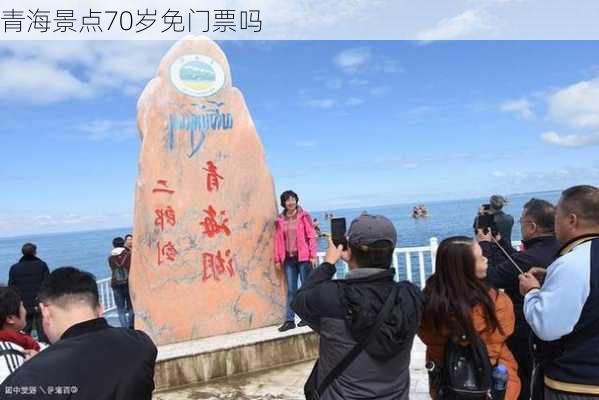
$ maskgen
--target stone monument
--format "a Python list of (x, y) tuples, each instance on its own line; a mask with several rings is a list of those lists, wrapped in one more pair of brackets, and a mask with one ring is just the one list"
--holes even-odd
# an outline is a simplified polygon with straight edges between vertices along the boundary
[(149, 334), (157, 344), (162, 345), (278, 324), (284, 317), (285, 291), (283, 276), (273, 265), (273, 231), (277, 208), (272, 177), (266, 165), (264, 151), (242, 93), (232, 85), (230, 69), (226, 56), (216, 43), (207, 38), (187, 36), (176, 43), (162, 59), (156, 75), (146, 86), (138, 102), (137, 122), (142, 142), (139, 160), (139, 174), (136, 185), (132, 264), (130, 275), (130, 286), (135, 312), (135, 325)]

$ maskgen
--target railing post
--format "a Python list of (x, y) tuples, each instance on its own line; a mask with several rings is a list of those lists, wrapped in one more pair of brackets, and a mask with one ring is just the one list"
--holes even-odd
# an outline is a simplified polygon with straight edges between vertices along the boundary
[(430, 240), (431, 261), (431, 270), (433, 274), (435, 272), (436, 256), (437, 251), (438, 247), (438, 239), (435, 237), (431, 237)]
[(398, 254), (395, 250), (392, 257), (392, 266), (395, 270), (395, 281), (399, 281), (400, 280), (399, 275), (399, 269)]
[(419, 251), (418, 253), (419, 267), (419, 277), (421, 289), (423, 289), (425, 286), (426, 277), (425, 270), (424, 255), (423, 251)]

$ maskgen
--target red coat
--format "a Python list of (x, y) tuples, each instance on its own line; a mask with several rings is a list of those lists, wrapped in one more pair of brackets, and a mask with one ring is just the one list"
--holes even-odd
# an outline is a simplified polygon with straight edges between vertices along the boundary
[[(316, 234), (313, 225), (311, 216), (299, 207), (297, 218), (297, 233), (296, 235), (298, 255), (298, 261), (303, 262), (309, 261), (312, 258), (316, 258), (317, 253)], [(286, 256), (284, 229), (284, 213), (280, 214), (275, 223), (275, 244), (274, 248), (275, 252), (274, 256), (275, 262), (283, 264)]]

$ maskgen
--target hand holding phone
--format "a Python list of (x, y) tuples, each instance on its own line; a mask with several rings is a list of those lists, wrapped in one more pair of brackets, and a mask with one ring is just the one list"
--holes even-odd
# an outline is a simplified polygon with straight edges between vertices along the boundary
[(343, 249), (347, 251), (346, 222), (346, 218), (331, 218), (331, 237), (332, 241), (335, 246), (343, 245)]

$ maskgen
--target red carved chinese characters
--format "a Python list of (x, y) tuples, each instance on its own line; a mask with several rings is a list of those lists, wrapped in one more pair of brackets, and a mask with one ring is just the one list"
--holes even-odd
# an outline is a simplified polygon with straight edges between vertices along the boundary
[(168, 181), (166, 180), (157, 180), (157, 183), (158, 187), (155, 187), (152, 191), (152, 193), (162, 193), (173, 194), (175, 190), (168, 188)]
[(205, 281), (212, 279), (216, 281), (220, 281), (220, 276), (226, 273), (231, 277), (233, 277), (235, 273), (233, 266), (233, 261), (231, 257), (231, 250), (226, 250), (224, 255), (227, 259), (224, 258), (220, 250), (215, 253), (217, 254), (206, 252), (202, 253), (202, 257), (203, 275), (202, 280)]
[(217, 213), (215, 209), (210, 205), (209, 205), (208, 209), (203, 210), (207, 215), (202, 222), (200, 222), (204, 229), (203, 233), (211, 238), (218, 234), (222, 232), (227, 236), (230, 236), (231, 232), (227, 225), (228, 219), (229, 218), (225, 218), (227, 212), (221, 211), (218, 215), (220, 221), (217, 221)]
[(157, 260), (159, 266), (164, 262), (164, 257), (168, 261), (175, 261), (176, 257), (178, 253), (175, 247), (171, 241), (169, 241), (161, 247), (160, 242), (157, 242), (157, 251), (158, 249)]
[(220, 187), (220, 183), (219, 179), (225, 179), (218, 174), (216, 165), (211, 161), (206, 162), (207, 168), (202, 169), (208, 172), (206, 179), (206, 187), (209, 192), (212, 192), (214, 188), (217, 192)]
[(171, 206), (168, 206), (164, 209), (155, 209), (156, 217), (154, 221), (155, 226), (158, 226), (162, 232), (164, 230), (165, 220), (168, 225), (175, 226), (176, 224), (176, 216), (174, 211)]

